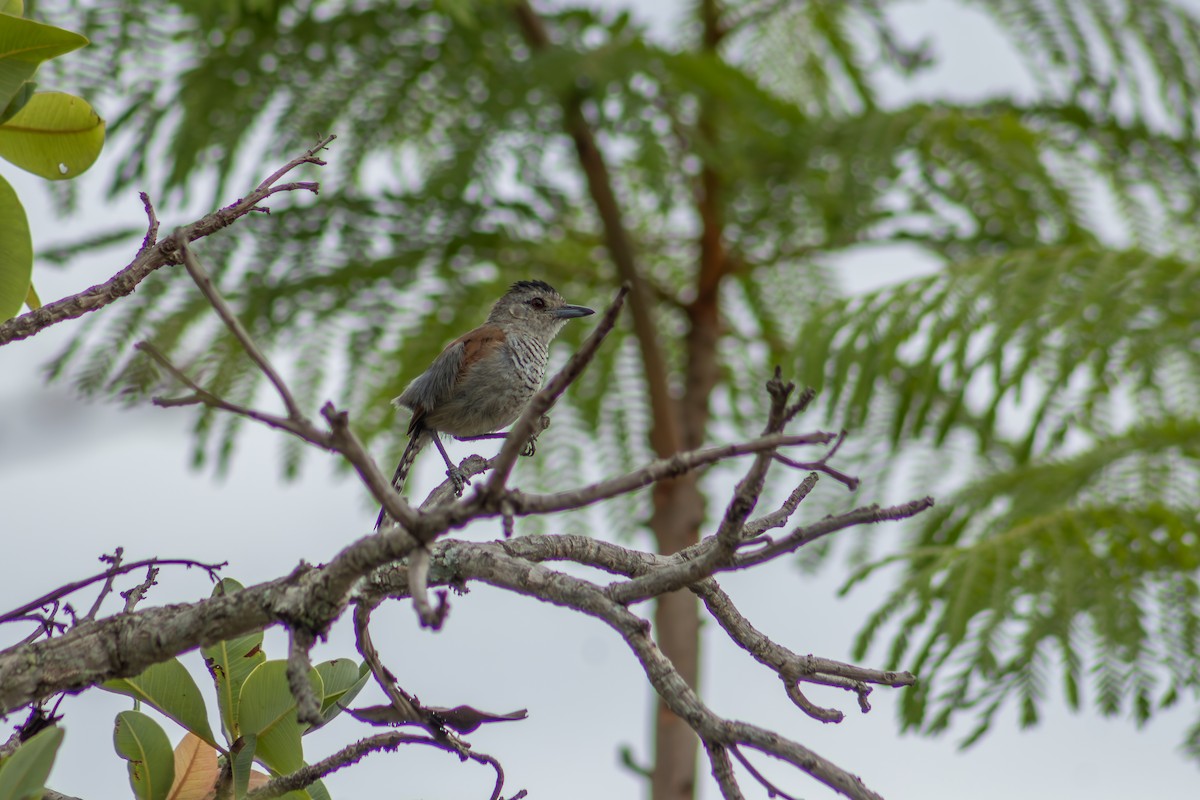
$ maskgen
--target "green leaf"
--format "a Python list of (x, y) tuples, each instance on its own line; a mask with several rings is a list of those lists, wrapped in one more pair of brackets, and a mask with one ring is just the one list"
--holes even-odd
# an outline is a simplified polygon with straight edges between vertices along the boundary
[(23, 108), (34, 94), (37, 84), (35, 81), (25, 81), (21, 86), (0, 115), (0, 124), (6, 122)]
[(34, 93), (22, 109), (0, 126), (0, 157), (27, 171), (49, 180), (63, 180), (73, 178), (87, 170), (97, 159), (105, 141), (105, 123), (85, 100), (59, 91)]
[(251, 734), (239, 738), (231, 747), (234, 798), (243, 798), (247, 791), (256, 753), (257, 739), (255, 735)]
[(222, 749), (215, 739), (208, 720), (207, 710), (199, 688), (190, 674), (178, 659), (172, 659), (151, 666), (141, 674), (132, 678), (114, 679), (101, 684), (101, 688), (115, 693), (127, 695), (150, 705), (198, 736), (217, 749)]
[(21, 745), (13, 754), (0, 763), (0, 800), (36, 800), (41, 797), (58, 749), (63, 739), (64, 731), (55, 725), (40, 732)]
[(19, 17), (23, 15), (24, 11), (24, 0), (6, 0), (0, 4), (0, 13), (8, 14)]
[(114, 745), (118, 755), (127, 760), (131, 786), (137, 800), (165, 800), (170, 792), (174, 779), (174, 753), (167, 735), (153, 718), (139, 711), (127, 710), (117, 715), (114, 733)]
[(79, 34), (52, 26), (15, 16), (0, 15), (0, 104), (6, 107), (23, 86), (32, 76), (41, 62), (80, 48), (88, 43), (87, 38)]
[[(287, 680), (287, 661), (273, 660), (261, 664), (245, 680), (239, 698), (238, 718), (243, 734), (257, 735), (256, 759), (273, 771), (283, 775), (292, 772), (304, 765), (301, 741), (301, 729), (297, 719), (296, 704)], [(309, 674), (310, 682), (318, 698), (324, 696), (322, 678), (314, 668)]]
[(370, 676), (370, 670), (366, 663), (357, 664), (349, 659), (337, 659), (318, 664), (315, 668), (322, 678), (325, 693), (321, 703), (322, 725), (326, 724), (339, 714), (357, 695), (365, 685)]
[(17, 315), (30, 290), (33, 258), (32, 242), (27, 218), (23, 207), (13, 188), (4, 178), (0, 176), (0, 322)]
[[(257, 667), (266, 661), (266, 655), (262, 651), (263, 633), (258, 631), (242, 637), (220, 642), (201, 649), (207, 667), (213, 678), (217, 693), (222, 726), (229, 741), (233, 742), (242, 735), (238, 723), (238, 698), (247, 676)], [(214, 597), (241, 591), (244, 587), (236, 580), (225, 578), (215, 586), (213, 592)]]

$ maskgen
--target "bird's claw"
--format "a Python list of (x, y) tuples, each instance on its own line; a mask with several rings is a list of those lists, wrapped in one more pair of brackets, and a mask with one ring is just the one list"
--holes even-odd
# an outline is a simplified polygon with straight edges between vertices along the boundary
[(536, 451), (536, 436), (527, 442), (520, 454), (523, 457), (532, 457)]
[(452, 482), (456, 496), (461, 498), (465, 486), (470, 482), (467, 474), (457, 467), (452, 467), (446, 471), (446, 475)]

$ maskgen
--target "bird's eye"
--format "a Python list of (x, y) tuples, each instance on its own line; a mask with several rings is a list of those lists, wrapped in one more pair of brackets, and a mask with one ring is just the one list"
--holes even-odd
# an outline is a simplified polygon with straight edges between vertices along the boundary
[(541, 297), (534, 297), (528, 302), (532, 307), (536, 309), (541, 310), (546, 308), (546, 301)]

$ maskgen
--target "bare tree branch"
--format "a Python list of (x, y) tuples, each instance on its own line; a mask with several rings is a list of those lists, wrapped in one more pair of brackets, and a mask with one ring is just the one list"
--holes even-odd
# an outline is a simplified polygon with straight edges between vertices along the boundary
[(147, 570), (147, 575), (144, 581), (140, 584), (126, 591), (121, 592), (121, 596), (125, 601), (123, 612), (128, 613), (134, 610), (135, 606), (142, 600), (151, 587), (157, 584), (157, 577), (159, 573), (159, 566), (150, 566)]
[(104, 584), (89, 610), (82, 619), (89, 621), (94, 620), (103, 602), (112, 591), (115, 579), (119, 573), (118, 569), (123, 557), (123, 547), (117, 547), (112, 555), (100, 555), (100, 562), (111, 564)]
[[(277, 777), (246, 795), (246, 800), (266, 800), (283, 796), (289, 792), (303, 789), (318, 780), (342, 768), (356, 763), (369, 754), (379, 752), (395, 752), (402, 745), (410, 744), (429, 746), (462, 756), (458, 751), (442, 742), (428, 736), (395, 732), (389, 732), (362, 739), (317, 762), (287, 775)], [(493, 800), (499, 800), (503, 784), (503, 770), (495, 759), (483, 753), (469, 752), (466, 757), (492, 767), (497, 773), (497, 782), (492, 795)]]
[(745, 757), (737, 746), (733, 746), (729, 748), (734, 755), (751, 774), (767, 790), (769, 798), (780, 797), (786, 800), (799, 800), (799, 798), (784, 792), (764, 777)]
[(323, 722), (321, 714), (321, 703), (315, 693), (309, 680), (309, 673), (313, 668), (310, 656), (310, 652), (315, 643), (315, 638), (311, 632), (301, 626), (289, 626), (290, 641), (286, 672), (288, 684), (297, 705), (297, 718), (299, 722), (318, 728)]
[(454, 568), (460, 578), (472, 579), (579, 611), (602, 620), (620, 634), (641, 664), (651, 684), (670, 710), (688, 723), (703, 740), (727, 746), (742, 744), (772, 755), (789, 763), (840, 793), (857, 800), (879, 800), (879, 795), (866, 788), (859, 779), (800, 744), (755, 726), (722, 719), (707, 707), (650, 638), (648, 622), (612, 600), (598, 587), (588, 582), (503, 553), (499, 544), (457, 549), (453, 558)]
[(799, 435), (774, 434), (746, 442), (681, 452), (664, 459), (659, 459), (633, 472), (578, 489), (550, 494), (521, 494), (513, 497), (514, 508), (517, 514), (544, 514), (579, 508), (645, 487), (662, 480), (676, 477), (708, 465), (731, 458), (787, 447), (827, 443), (835, 438), (834, 434), (819, 432)]
[(84, 315), (133, 292), (139, 283), (160, 267), (177, 263), (179, 245), (206, 237), (226, 227), (254, 210), (262, 210), (258, 204), (276, 193), (302, 190), (317, 193), (320, 187), (316, 182), (277, 183), (285, 175), (303, 164), (326, 165), (317, 155), (336, 137), (331, 134), (282, 167), (262, 182), (246, 196), (183, 227), (155, 246), (149, 246), (157, 235), (158, 221), (146, 195), (142, 195), (149, 219), (149, 227), (142, 247), (132, 262), (107, 281), (74, 295), (50, 303), (0, 324), (0, 345), (29, 337), (54, 324)]
[(746, 800), (738, 784), (730, 761), (728, 757), (728, 750), (723, 746), (704, 739), (703, 743), (710, 761), (712, 773), (725, 800)]
[(743, 529), (743, 537), (749, 539), (757, 536), (768, 530), (786, 525), (800, 504), (816, 485), (818, 477), (815, 473), (811, 473), (797, 487), (777, 510), (754, 520), (746, 524)]
[(215, 286), (211, 278), (187, 245), (186, 241), (177, 237), (181, 257), (185, 267), (197, 286), (216, 311), (221, 320), (237, 339), (253, 362), (272, 384), (287, 410), (289, 419), (298, 420), (304, 416), (287, 385), (265, 355), (258, 347)]
[(791, 534), (776, 542), (768, 542), (762, 547), (738, 555), (733, 562), (734, 567), (743, 568), (770, 560), (785, 552), (792, 552), (806, 544), (834, 532), (856, 525), (902, 519), (913, 516), (933, 506), (934, 502), (930, 497), (883, 509), (876, 505), (862, 507), (843, 514), (829, 517), (807, 526), (797, 528)]
[[(195, 567), (205, 570), (215, 580), (216, 572), (226, 566), (228, 562), (222, 562), (218, 564), (210, 564), (187, 559), (147, 559), (127, 564), (114, 563), (109, 569), (90, 577), (63, 585), (15, 609), (0, 615), (0, 624), (16, 619), (46, 605), (69, 595), (101, 580), (106, 580), (106, 587), (111, 585), (111, 578), (149, 566), (181, 565), (188, 567)], [(91, 621), (93, 617), (85, 616), (81, 621)]]

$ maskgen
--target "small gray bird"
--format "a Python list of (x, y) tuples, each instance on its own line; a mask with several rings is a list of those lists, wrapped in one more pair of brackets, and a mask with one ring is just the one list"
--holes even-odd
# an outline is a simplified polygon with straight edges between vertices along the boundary
[[(480, 437), (514, 423), (535, 393), (542, 387), (548, 360), (548, 346), (568, 320), (593, 314), (593, 309), (567, 304), (562, 296), (547, 283), (537, 280), (515, 282), (506, 294), (496, 302), (484, 324), (450, 343), (426, 371), (416, 378), (393, 403), (413, 411), (407, 431), (410, 438), (391, 483), (400, 492), (418, 453), (431, 440), (438, 448), (448, 468), (447, 475), (454, 481), (457, 493), (461, 494), (464, 477), (451, 461), (438, 435), (447, 434), (462, 439)], [(386, 514), (381, 509), (375, 528), (381, 527)]]

